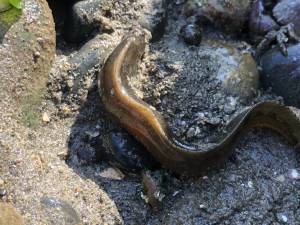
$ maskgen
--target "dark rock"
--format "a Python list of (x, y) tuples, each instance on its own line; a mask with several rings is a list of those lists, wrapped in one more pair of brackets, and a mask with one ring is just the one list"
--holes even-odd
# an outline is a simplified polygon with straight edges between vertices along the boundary
[(167, 24), (167, 10), (166, 10), (169, 3), (165, 0), (146, 0), (143, 8), (140, 13), (139, 18), (139, 22), (142, 27), (145, 28), (151, 32), (152, 36), (151, 42), (152, 41), (154, 42), (159, 40), (165, 32), (165, 28)]
[(66, 41), (74, 43), (79, 43), (90, 37), (94, 30), (100, 30), (102, 26), (101, 22), (101, 8), (103, 4), (104, 0), (94, 0), (92, 1), (81, 1), (77, 2), (69, 9), (67, 13), (63, 31), (63, 35)]
[(196, 46), (200, 45), (202, 38), (202, 32), (200, 27), (196, 25), (192, 24), (188, 24), (188, 25), (183, 26), (180, 31), (180, 33), (186, 43), (192, 45), (196, 45)]
[(251, 5), (251, 0), (233, 0), (229, 1), (219, 0), (188, 0), (185, 2), (184, 11), (187, 16), (195, 15), (198, 17), (206, 18), (208, 20), (215, 26), (219, 29), (230, 33), (235, 32), (233, 33), (241, 32), (245, 24), (248, 19), (249, 14)]
[(114, 130), (107, 134), (100, 137), (99, 143), (97, 151), (98, 151), (98, 155), (101, 154), (108, 158), (109, 162), (113, 165), (124, 170), (129, 171), (136, 172), (146, 168), (147, 169), (151, 169), (157, 166), (156, 162), (150, 154), (141, 143), (140, 143), (132, 136), (124, 130)]
[(265, 53), (262, 57), (260, 63), (262, 68), (261, 81), (265, 88), (272, 88), (272, 91), (276, 94), (283, 97), (286, 104), (300, 108), (300, 62), (300, 43), (292, 46), (288, 47), (288, 57), (283, 56), (278, 48), (273, 49)]
[(7, 193), (6, 189), (0, 188), (0, 198), (2, 198), (6, 196), (7, 194)]
[(106, 41), (107, 42), (111, 38), (109, 35), (103, 34), (105, 35), (98, 35), (83, 45), (77, 53), (69, 57), (68, 61), (72, 66), (73, 70), (75, 73), (84, 75), (91, 69), (96, 65), (102, 62), (106, 56), (107, 49), (104, 46)]
[(50, 76), (50, 80), (48, 84), (48, 90), (50, 90), (50, 97), (56, 102), (60, 104), (62, 103), (66, 103), (72, 107), (76, 108), (84, 102), (86, 101), (87, 96), (88, 92), (95, 84), (95, 79), (97, 75), (98, 71), (98, 65), (100, 68), (104, 60), (111, 51), (115, 45), (113, 36), (108, 34), (104, 34), (100, 35), (97, 35), (82, 46), (79, 51), (69, 56), (63, 66), (58, 65), (57, 69), (52, 70)]

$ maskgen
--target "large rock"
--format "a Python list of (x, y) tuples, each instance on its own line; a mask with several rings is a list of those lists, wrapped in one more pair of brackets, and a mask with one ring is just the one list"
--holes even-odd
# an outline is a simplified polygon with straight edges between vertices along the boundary
[(185, 13), (188, 15), (195, 14), (202, 18), (206, 18), (216, 26), (221, 29), (230, 32), (237, 32), (241, 31), (246, 21), (247, 21), (250, 10), (251, 2), (250, 0), (233, 0), (229, 1), (221, 0), (188, 0), (185, 4)]
[(298, 0), (282, 0), (274, 7), (273, 12), (273, 14), (276, 19), (277, 22), (282, 25), (286, 25), (290, 23), (292, 23), (294, 26), (295, 30), (298, 35), (300, 35), (300, 1)]
[(88, 1), (80, 1), (75, 3), (67, 13), (63, 31), (63, 35), (66, 40), (73, 43), (79, 43), (91, 36), (91, 34), (95, 29), (100, 31), (103, 27), (102, 14), (104, 14), (102, 9), (105, 5), (105, 1), (101, 0), (90, 0)]
[[(2, 45), (0, 43), (0, 76), (1, 80), (0, 85), (0, 107), (6, 107), (10, 108), (13, 105), (8, 103), (8, 99), (18, 101), (17, 109), (21, 109), (23, 115), (27, 124), (36, 123), (35, 115), (47, 80), (49, 71), (55, 54), (55, 30), (52, 15), (47, 3), (45, 0), (28, 0), (24, 2), (22, 14), (10, 24), (3, 35)], [(2, 25), (4, 21), (3, 18), (0, 18)]]
[(265, 88), (271, 88), (273, 92), (278, 95), (283, 97), (286, 104), (300, 108), (300, 52), (300, 43), (292, 46), (288, 47), (288, 56), (286, 57), (282, 55), (281, 51), (277, 48), (271, 50), (265, 53), (262, 57), (260, 62), (262, 69), (261, 79), (263, 84)]
[(85, 43), (80, 49), (64, 59), (64, 61), (59, 61), (53, 65), (49, 78), (48, 89), (51, 98), (60, 105), (66, 103), (73, 109), (77, 109), (82, 103), (86, 101), (89, 89), (94, 86), (98, 68), (103, 65), (104, 61), (119, 41), (120, 37), (107, 34), (100, 35), (97, 35), (92, 39)]
[(216, 74), (216, 78), (221, 81), (223, 89), (225, 93), (239, 97), (242, 100), (248, 100), (255, 96), (257, 92), (258, 87), (259, 83), (259, 75), (257, 65), (250, 52), (245, 51), (245, 52), (240, 51), (237, 46), (229, 43), (216, 42), (212, 41), (211, 46), (206, 49), (204, 47), (202, 54), (206, 54), (206, 51), (210, 53), (210, 58), (215, 61), (215, 65), (219, 65), (219, 69), (218, 69)]
[(168, 2), (165, 0), (143, 0), (141, 1), (144, 7), (139, 11), (138, 12), (138, 21), (140, 25), (150, 31), (152, 35), (152, 41), (157, 41), (161, 38), (165, 31), (165, 27), (167, 23), (167, 10)]

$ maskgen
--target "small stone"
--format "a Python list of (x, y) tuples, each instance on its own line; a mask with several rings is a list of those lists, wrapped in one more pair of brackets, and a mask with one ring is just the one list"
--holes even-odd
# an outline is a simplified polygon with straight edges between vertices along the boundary
[(203, 204), (201, 204), (199, 205), (200, 209), (203, 209), (207, 207)]
[(145, 197), (143, 198), (147, 200), (145, 201), (150, 204), (150, 205), (154, 210), (158, 210), (160, 207), (162, 201), (165, 196), (161, 189), (162, 175), (160, 172), (161, 171), (150, 172), (152, 171), (147, 171), (143, 173), (142, 183), (144, 192), (143, 196), (144, 195)]
[(94, 131), (87, 131), (85, 132), (89, 137), (94, 138), (100, 135), (101, 134), (97, 131), (93, 132)]
[(248, 186), (249, 188), (253, 188), (253, 182), (252, 181), (248, 181)]
[(67, 82), (66, 83), (68, 88), (71, 89), (73, 88), (74, 84), (73, 80), (67, 80)]
[(70, 114), (71, 112), (71, 110), (69, 106), (65, 105), (62, 107), (62, 112), (65, 114)]
[(216, 125), (215, 126), (221, 123), (221, 119), (216, 117), (214, 117), (206, 121), (208, 123), (212, 125)]
[(3, 179), (0, 178), (0, 187), (4, 185), (4, 183), (5, 183)]
[(283, 221), (281, 222), (287, 223), (288, 221), (288, 217), (286, 215), (279, 213), (277, 215), (278, 220)]
[(237, 103), (236, 98), (232, 97), (228, 97), (227, 100), (227, 102), (224, 107), (224, 112), (228, 114), (229, 114), (233, 113), (236, 109), (236, 107)]
[(6, 196), (7, 192), (6, 189), (0, 188), (0, 198), (4, 198), (2, 197)]
[(186, 136), (189, 138), (190, 138), (194, 137), (196, 133), (196, 129), (193, 127), (189, 128), (189, 130), (187, 132)]
[(196, 25), (192, 24), (188, 24), (188, 25), (183, 26), (180, 31), (180, 34), (186, 43), (190, 45), (196, 45), (196, 46), (200, 45), (202, 38), (202, 32), (200, 27)]
[(68, 152), (62, 151), (64, 152), (60, 152), (56, 155), (62, 160), (66, 160), (70, 157), (69, 156)]
[(40, 57), (40, 53), (41, 52), (37, 51), (35, 52), (34, 53), (34, 57), (39, 58)]
[(275, 178), (276, 181), (283, 182), (285, 181), (285, 177), (283, 175), (279, 175), (279, 176)]
[(181, 191), (175, 191), (172, 195), (173, 197), (177, 196), (180, 192)]
[(289, 170), (289, 171), (288, 175), (289, 173), (289, 178), (292, 179), (296, 179), (296, 180), (300, 179), (300, 175), (298, 171), (296, 169), (293, 169)]
[(42, 121), (46, 123), (49, 123), (50, 122), (50, 118), (48, 114), (45, 112), (42, 114)]
[(108, 168), (101, 172), (99, 175), (104, 178), (108, 178), (114, 180), (120, 180), (124, 179), (125, 175), (119, 170), (111, 167), (109, 168)]

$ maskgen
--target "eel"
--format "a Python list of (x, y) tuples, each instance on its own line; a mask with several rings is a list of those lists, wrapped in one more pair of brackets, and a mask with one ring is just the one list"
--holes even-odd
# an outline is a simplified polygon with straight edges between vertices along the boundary
[(161, 163), (163, 167), (176, 173), (194, 175), (200, 174), (204, 169), (228, 158), (234, 149), (231, 146), (235, 138), (243, 131), (249, 128), (258, 127), (266, 127), (275, 130), (285, 137), (291, 144), (299, 146), (300, 142), (300, 112), (295, 108), (285, 106), (273, 101), (263, 102), (247, 108), (230, 122), (226, 128), (227, 133), (219, 138), (216, 143), (196, 145), (191, 145), (185, 144), (176, 139), (172, 133), (167, 123), (159, 112), (135, 95), (128, 83), (128, 77), (137, 75), (138, 65), (143, 55), (146, 45), (144, 35), (137, 35), (133, 34), (125, 37), (107, 59), (98, 77), (98, 86), (100, 96), (105, 108), (120, 125), (124, 128), (143, 144), (153, 157)]

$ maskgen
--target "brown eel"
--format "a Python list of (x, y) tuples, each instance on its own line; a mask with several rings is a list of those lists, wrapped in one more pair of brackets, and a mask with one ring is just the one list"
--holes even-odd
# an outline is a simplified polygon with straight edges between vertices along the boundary
[(102, 71), (99, 76), (98, 81), (100, 95), (105, 107), (111, 114), (123, 127), (137, 138), (140, 142), (144, 144), (149, 152), (166, 168), (178, 173), (186, 173), (194, 175), (199, 174), (202, 168), (214, 165), (218, 162), (228, 158), (232, 151), (231, 145), (234, 139), (240, 133), (247, 128), (256, 127), (265, 127), (270, 128), (280, 133), (293, 144), (298, 146), (300, 142), (300, 119), (297, 115), (297, 109), (281, 105), (275, 102), (262, 102), (246, 109), (229, 124), (226, 128), (227, 132), (225, 136), (222, 136), (218, 142), (213, 144), (205, 144), (196, 146), (183, 144), (173, 136), (166, 122), (159, 113), (153, 109), (145, 102), (136, 96), (128, 84), (128, 76), (134, 76), (137, 72), (138, 64), (145, 50), (145, 39), (143, 35), (130, 35), (125, 38), (115, 49), (106, 61)]

